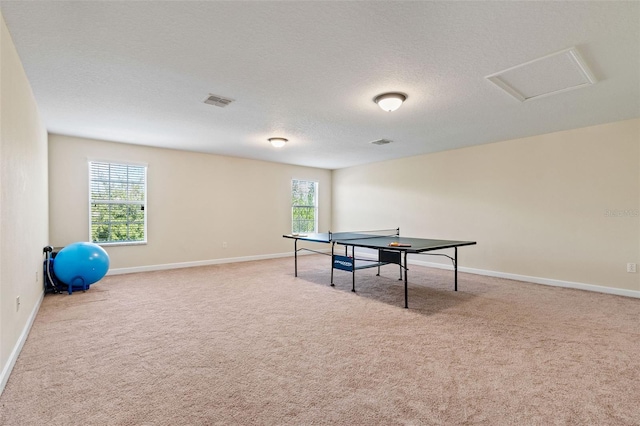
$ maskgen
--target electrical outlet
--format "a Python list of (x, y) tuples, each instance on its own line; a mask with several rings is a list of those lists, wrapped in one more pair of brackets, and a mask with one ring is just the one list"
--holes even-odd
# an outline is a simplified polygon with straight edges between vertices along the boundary
[(636, 263), (627, 263), (627, 272), (630, 273), (636, 273), (637, 265)]
[(225, 249), (227, 248), (227, 242), (223, 242), (222, 244), (222, 248)]
[(20, 305), (20, 296), (17, 296), (16, 299), (16, 312), (19, 311)]

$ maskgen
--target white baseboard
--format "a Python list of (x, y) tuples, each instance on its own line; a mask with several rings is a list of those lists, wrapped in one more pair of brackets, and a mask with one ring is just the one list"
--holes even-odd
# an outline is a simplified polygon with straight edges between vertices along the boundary
[(0, 395), (3, 392), (10, 375), (27, 338), (37, 314), (43, 300), (44, 295), (44, 291), (43, 291), (33, 309), (21, 334), (0, 374)]
[[(156, 271), (161, 270), (176, 269), (194, 267), (221, 264), (242, 262), (271, 259), (286, 257), (293, 257), (293, 253), (289, 252), (285, 253), (281, 253), (265, 255), (260, 255), (228, 258), (205, 260), (201, 261), (185, 262), (167, 264), (153, 265), (125, 268), (110, 269), (106, 275), (115, 275), (132, 273)], [(302, 251), (297, 255), (309, 255), (314, 253)]]
[[(508, 279), (544, 285), (576, 289), (624, 296), (636, 298), (640, 298), (640, 291), (614, 288), (589, 284), (545, 278), (471, 268), (465, 267), (458, 267), (460, 272)], [(201, 261), (155, 265), (127, 268), (111, 269), (107, 275), (113, 275), (142, 272), (193, 267), (219, 264), (262, 260), (286, 257), (294, 257), (292, 252), (283, 253), (230, 258), (217, 259)], [(409, 258), (407, 263), (422, 266), (443, 269), (453, 270), (453, 266), (439, 263), (422, 261)], [(356, 250), (356, 255), (368, 258), (375, 258), (375, 253), (368, 251), (362, 251)], [(313, 254), (313, 252), (300, 251), (297, 255), (306, 255)], [(323, 252), (330, 253), (329, 249), (325, 250), (317, 250)]]
[[(640, 298), (640, 291), (615, 288), (575, 282), (567, 281), (508, 273), (471, 268), (463, 267), (458, 267), (458, 271), (461, 272), (507, 279), (545, 285), (560, 287), (577, 289), (595, 292), (611, 294), (636, 298)], [(409, 260), (408, 263), (423, 266), (442, 269), (453, 270), (453, 266), (449, 265), (431, 262), (427, 262), (418, 260)]]

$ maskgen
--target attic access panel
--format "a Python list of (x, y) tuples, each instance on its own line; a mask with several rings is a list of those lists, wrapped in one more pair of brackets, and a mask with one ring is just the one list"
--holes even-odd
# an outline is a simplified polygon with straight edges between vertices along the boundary
[(485, 77), (510, 95), (522, 102), (588, 86), (595, 84), (597, 80), (580, 55), (576, 48), (572, 47), (568, 49), (545, 56)]

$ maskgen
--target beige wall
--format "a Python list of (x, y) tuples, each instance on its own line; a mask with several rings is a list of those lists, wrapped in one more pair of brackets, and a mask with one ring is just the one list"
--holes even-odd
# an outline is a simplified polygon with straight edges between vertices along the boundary
[[(47, 153), (47, 132), (40, 119), (32, 91), (2, 16), (0, 15), (0, 255), (0, 366), (2, 373), (0, 377), (0, 391), (2, 390), (30, 324), (43, 292), (42, 273), (42, 249), (48, 242)], [(20, 308), (16, 310), (16, 299), (19, 295), (21, 301)]]
[[(338, 170), (333, 174), (333, 225), (335, 229), (400, 227), (402, 235), (448, 239), (475, 240), (479, 245), (460, 249), (460, 266), (482, 270), (631, 290), (640, 290), (639, 274), (626, 273), (626, 263), (640, 263), (638, 237), (640, 230), (638, 214), (640, 190), (640, 119), (625, 121), (415, 157)], [(421, 260), (436, 261), (429, 256)]]
[[(290, 208), (291, 182), (293, 178), (319, 181), (319, 228), (329, 229), (331, 209), (331, 171), (235, 158), (100, 141), (50, 134), (49, 160), (50, 180), (50, 218), (51, 240), (55, 246), (63, 246), (76, 241), (87, 241), (89, 237), (88, 224), (88, 159), (148, 164), (148, 245), (105, 247), (111, 257), (111, 268), (127, 268), (256, 256), (292, 252), (292, 241), (282, 238), (282, 234), (291, 232), (291, 212)], [(227, 249), (222, 248), (222, 242), (227, 242)]]

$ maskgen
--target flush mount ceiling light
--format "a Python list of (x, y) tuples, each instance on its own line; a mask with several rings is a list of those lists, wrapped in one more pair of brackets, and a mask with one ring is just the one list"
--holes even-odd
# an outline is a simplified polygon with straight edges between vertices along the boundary
[(389, 112), (397, 110), (403, 103), (407, 99), (407, 95), (402, 93), (393, 92), (381, 94), (374, 98), (374, 102), (380, 106), (384, 110)]
[(272, 146), (278, 148), (283, 147), (288, 141), (287, 139), (279, 137), (274, 137), (268, 139)]

